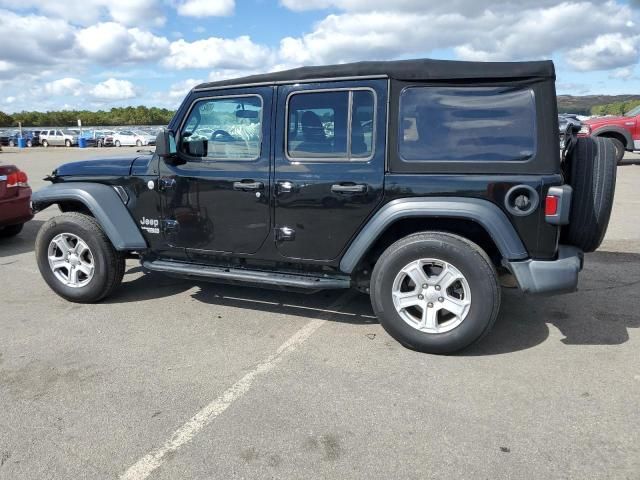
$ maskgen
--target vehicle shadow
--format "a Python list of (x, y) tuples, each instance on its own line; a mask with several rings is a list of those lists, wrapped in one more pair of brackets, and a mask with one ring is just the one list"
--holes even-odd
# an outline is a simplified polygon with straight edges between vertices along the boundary
[[(504, 354), (533, 348), (548, 340), (551, 328), (556, 328), (565, 337), (559, 340), (566, 345), (618, 345), (629, 341), (629, 328), (640, 328), (640, 254), (600, 252), (587, 255), (585, 269), (581, 274), (579, 291), (568, 295), (550, 296), (526, 296), (515, 290), (504, 290), (501, 312), (493, 329), (483, 340), (458, 354), (460, 356), (483, 356)], [(365, 326), (379, 323), (373, 313), (368, 296), (353, 292), (344, 297), (345, 290), (325, 291), (309, 294), (177, 279), (151, 272), (126, 281), (105, 303), (135, 302), (176, 295), (194, 288), (191, 298), (210, 305), (233, 307), (244, 310), (286, 314)], [(128, 269), (127, 275), (140, 274), (141, 267)]]
[[(211, 305), (232, 307), (241, 309), (300, 316), (307, 318), (324, 318), (331, 321), (368, 325), (378, 322), (372, 311), (368, 296), (351, 291), (345, 302), (340, 302), (341, 308), (331, 310), (331, 305), (338, 301), (348, 291), (342, 290), (331, 290), (312, 293), (303, 293), (279, 290), (230, 285), (175, 278), (155, 272), (145, 271), (140, 265), (128, 269), (125, 274), (124, 283), (110, 297), (102, 302), (108, 304), (146, 301), (175, 295), (194, 289), (191, 297), (196, 300)], [(144, 271), (144, 275), (138, 275)]]
[(480, 356), (507, 353), (531, 348), (547, 340), (550, 334), (549, 325), (555, 327), (564, 337), (560, 341), (567, 345), (619, 345), (629, 341), (629, 328), (640, 328), (640, 254), (600, 252), (586, 255), (585, 268), (580, 277), (579, 291), (568, 295), (550, 296), (534, 296), (524, 295), (517, 291), (504, 291), (502, 309), (495, 326), (485, 339), (458, 355), (464, 356)]
[(625, 157), (619, 164), (619, 166), (625, 166), (640, 165), (640, 158), (635, 158)]
[(16, 255), (33, 251), (35, 244), (35, 239), (38, 231), (44, 222), (41, 220), (31, 220), (25, 224), (21, 233), (14, 237), (6, 238), (0, 238), (0, 258)]

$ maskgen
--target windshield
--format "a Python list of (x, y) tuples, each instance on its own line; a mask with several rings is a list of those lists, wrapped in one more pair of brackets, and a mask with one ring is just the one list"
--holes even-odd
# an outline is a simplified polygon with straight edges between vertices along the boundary
[(640, 105), (630, 111), (626, 113), (626, 116), (631, 117), (635, 116), (640, 115)]

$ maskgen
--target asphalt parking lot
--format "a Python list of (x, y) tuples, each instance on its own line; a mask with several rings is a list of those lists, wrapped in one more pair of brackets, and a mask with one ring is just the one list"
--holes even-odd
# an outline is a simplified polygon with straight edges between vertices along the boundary
[[(0, 479), (50, 479), (389, 478), (513, 478), (640, 479), (640, 155), (629, 155), (618, 171), (616, 202), (609, 231), (601, 251), (587, 256), (578, 293), (556, 297), (527, 297), (505, 290), (502, 312), (492, 333), (477, 345), (455, 356), (439, 357), (407, 351), (388, 336), (374, 318), (367, 297), (357, 293), (326, 292), (309, 295), (183, 281), (143, 272), (135, 261), (128, 261), (124, 283), (107, 302), (96, 305), (71, 304), (54, 295), (40, 277), (32, 250), (38, 227), (57, 211), (52, 208), (38, 214), (18, 238), (0, 242)], [(34, 190), (47, 183), (40, 179), (60, 163), (78, 159), (131, 154), (135, 149), (7, 149), (0, 154), (0, 162), (16, 164), (28, 173)]]

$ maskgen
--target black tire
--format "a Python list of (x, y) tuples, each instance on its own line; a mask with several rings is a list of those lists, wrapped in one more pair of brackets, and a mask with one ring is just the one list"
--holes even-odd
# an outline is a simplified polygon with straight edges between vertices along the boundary
[(139, 140), (136, 141), (136, 146), (138, 147), (142, 147), (142, 142)]
[(615, 138), (605, 137), (608, 138), (612, 142), (615, 150), (615, 154), (616, 164), (619, 165), (621, 164), (625, 154), (625, 147), (623, 143), (619, 140)]
[(569, 157), (569, 165), (570, 175), (569, 182), (573, 189), (570, 217), (570, 224), (562, 230), (562, 242), (575, 246), (586, 252), (594, 252), (601, 244), (607, 229), (613, 205), (616, 181), (617, 165), (615, 148), (612, 139), (599, 137), (593, 138), (579, 138)]
[(49, 146), (49, 144), (47, 140), (43, 140), (42, 143), (43, 148), (48, 148)]
[[(495, 322), (500, 308), (501, 292), (496, 271), (487, 254), (476, 244), (460, 236), (442, 232), (424, 232), (410, 235), (392, 244), (377, 261), (372, 274), (370, 292), (373, 309), (385, 330), (403, 345), (411, 349), (427, 353), (440, 354), (449, 354), (460, 350), (478, 341), (487, 334)], [(394, 305), (392, 292), (395, 278), (404, 267), (413, 261), (425, 258), (433, 258), (447, 262), (456, 267), (465, 277), (470, 289), (471, 304), (465, 319), (454, 329), (444, 333), (427, 333), (410, 326), (400, 315)]]
[(24, 224), (16, 224), (18, 225), (13, 225), (2, 227), (0, 227), (0, 238), (9, 238), (13, 237), (17, 235), (22, 231), (23, 227)]
[(68, 148), (72, 146), (72, 144), (70, 140), (66, 140), (65, 142), (65, 146)]
[(121, 147), (121, 142), (118, 140), (116, 140), (114, 144), (116, 148), (117, 146), (118, 148)]
[[(48, 220), (40, 229), (36, 238), (35, 249), (38, 266), (42, 276), (51, 289), (60, 296), (70, 301), (80, 303), (95, 303), (106, 297), (121, 283), (125, 268), (125, 255), (121, 252), (116, 251), (110, 241), (94, 218), (77, 212), (68, 212)], [(93, 257), (95, 271), (91, 280), (87, 285), (74, 288), (66, 285), (56, 278), (49, 265), (48, 256), (48, 248), (52, 238), (61, 233), (68, 233), (78, 236), (89, 246)]]
[(8, 146), (11, 147), (15, 147), (15, 142), (12, 140), (10, 140)]
[(31, 148), (33, 145), (32, 140), (27, 140), (26, 145), (27, 147)]

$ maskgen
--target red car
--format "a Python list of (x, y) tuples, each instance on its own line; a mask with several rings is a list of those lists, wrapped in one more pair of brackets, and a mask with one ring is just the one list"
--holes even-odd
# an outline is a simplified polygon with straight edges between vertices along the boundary
[(24, 223), (30, 220), (33, 216), (30, 203), (32, 191), (28, 183), (28, 179), (26, 173), (20, 170), (16, 166), (10, 165), (0, 165), (0, 238), (5, 238), (17, 235), (22, 229)]
[(580, 132), (580, 136), (594, 136), (610, 138), (613, 142), (616, 149), (616, 156), (619, 164), (622, 160), (626, 151), (640, 150), (640, 105), (623, 116), (613, 117), (604, 117), (594, 118), (583, 122), (583, 126)]

